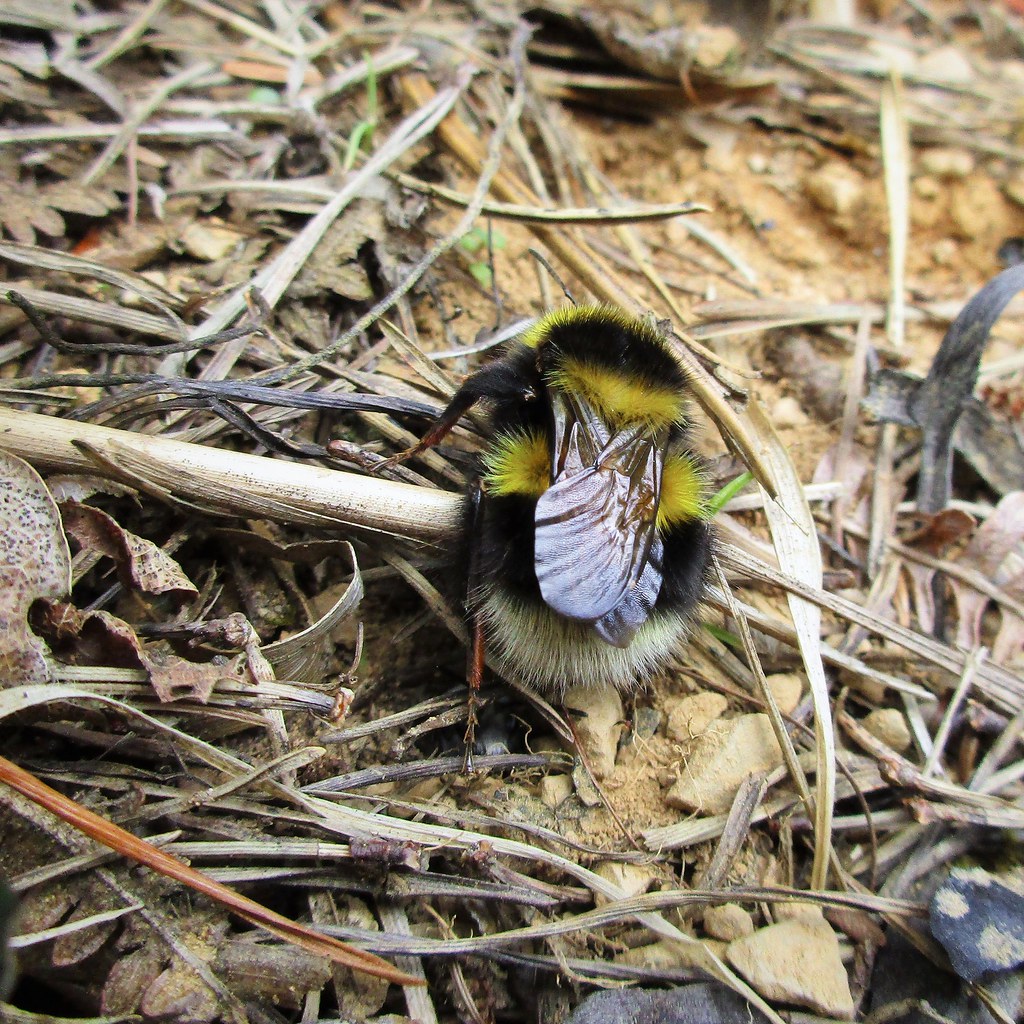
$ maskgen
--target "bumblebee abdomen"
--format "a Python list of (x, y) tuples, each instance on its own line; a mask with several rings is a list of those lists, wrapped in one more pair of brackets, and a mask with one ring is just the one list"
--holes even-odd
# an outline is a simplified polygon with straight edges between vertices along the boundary
[(604, 642), (587, 624), (559, 616), (541, 601), (531, 601), (512, 591), (505, 581), (489, 581), (482, 586), (476, 605), (483, 624), (489, 648), (499, 670), (541, 691), (561, 694), (566, 688), (581, 685), (612, 685), (623, 690), (632, 689), (663, 665), (687, 634), (689, 617), (672, 611), (655, 611), (640, 628), (628, 646), (616, 647)]

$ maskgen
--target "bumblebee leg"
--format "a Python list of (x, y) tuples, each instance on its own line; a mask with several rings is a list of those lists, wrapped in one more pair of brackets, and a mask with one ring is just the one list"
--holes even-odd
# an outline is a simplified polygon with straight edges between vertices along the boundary
[(463, 416), (481, 399), (527, 401), (536, 397), (535, 386), (526, 375), (528, 366), (520, 365), (524, 361), (522, 357), (516, 360), (506, 358), (497, 360), (473, 374), (465, 380), (441, 414), (435, 419), (418, 443), (405, 451), (399, 453), (375, 467), (374, 472), (412, 457), (435, 446), (445, 439)]
[(471, 618), (471, 643), (468, 662), (467, 683), (467, 723), (464, 738), (464, 751), (463, 772), (468, 774), (475, 770), (473, 750), (478, 719), (477, 713), (481, 704), (480, 693), (486, 654), (483, 626), (479, 618), (474, 613)]
[(470, 638), (467, 662), (467, 723), (464, 738), (464, 754), (463, 771), (468, 774), (474, 770), (473, 749), (478, 721), (477, 714), (480, 704), (480, 693), (485, 665), (486, 649), (482, 619), (473, 604), (472, 596), (475, 592), (479, 574), (479, 549), (480, 523), (482, 515), (482, 488), (477, 481), (472, 487), (469, 497), (470, 506), (468, 531), (469, 554), (467, 578), (466, 604)]
[(434, 447), (445, 439), (458, 422), (478, 400), (479, 396), (466, 390), (466, 385), (462, 386), (442, 413), (433, 422), (421, 439), (413, 446), (392, 456), (374, 467), (372, 472), (376, 473), (387, 467), (397, 464)]

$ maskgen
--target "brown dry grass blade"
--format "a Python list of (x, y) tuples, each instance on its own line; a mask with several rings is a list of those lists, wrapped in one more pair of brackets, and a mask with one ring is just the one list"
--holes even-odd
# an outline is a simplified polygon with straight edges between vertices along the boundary
[[(593, 293), (627, 309), (633, 308), (636, 304), (625, 282), (621, 281), (617, 273), (580, 238), (541, 224), (533, 224), (531, 230), (537, 239), (550, 249)], [(484, 165), (484, 149), (479, 139), (458, 115), (452, 113), (438, 127), (438, 135), (451, 152), (473, 173), (479, 175)], [(516, 177), (505, 171), (500, 171), (493, 177), (492, 192), (504, 201), (520, 205), (538, 207), (543, 205), (541, 199)], [(435, 91), (425, 75), (414, 73), (402, 76), (400, 84), (405, 95), (417, 108), (433, 100)]]
[(0, 756), (0, 780), (26, 797), (107, 847), (144, 865), (157, 872), (189, 886), (221, 904), (244, 920), (310, 952), (327, 957), (337, 964), (402, 985), (423, 985), (423, 980), (411, 977), (381, 958), (305, 927), (278, 914), (210, 878), (167, 853), (115, 825), (53, 789), (14, 763)]

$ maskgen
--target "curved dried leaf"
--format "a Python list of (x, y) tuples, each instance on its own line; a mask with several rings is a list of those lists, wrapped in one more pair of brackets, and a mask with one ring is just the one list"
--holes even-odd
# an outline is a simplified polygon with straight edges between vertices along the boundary
[(66, 231), (65, 219), (57, 211), (46, 205), (39, 205), (29, 208), (28, 215), (32, 226), (36, 231), (40, 231), (55, 238), (63, 237)]
[(961, 564), (976, 569), (987, 577), (994, 577), (1004, 560), (1024, 538), (1024, 491), (1016, 491), (1005, 496), (998, 504), (995, 509), (978, 528), (959, 560)]
[(57, 508), (41, 477), (22, 459), (0, 450), (0, 667), (3, 686), (52, 678), (49, 650), (28, 627), (27, 617), (31, 604), (40, 599), (55, 600), (67, 593), (71, 585), (69, 548), (63, 533)]
[(83, 548), (96, 551), (113, 559), (117, 565), (119, 576), (124, 585), (151, 594), (173, 593), (194, 594), (198, 592), (176, 561), (151, 542), (123, 529), (111, 516), (99, 509), (73, 501), (62, 503), (61, 510), (65, 529)]
[(91, 187), (87, 190), (69, 182), (60, 182), (38, 187), (30, 178), (19, 182), (8, 180), (0, 194), (0, 222), (17, 241), (26, 244), (34, 243), (36, 230), (57, 237), (65, 235), (65, 222), (59, 211), (73, 212), (94, 217), (103, 217), (121, 205), (115, 193)]
[[(965, 549), (955, 560), (964, 568), (975, 571), (987, 580), (997, 581), (1001, 567), (1008, 557), (1024, 541), (1024, 492), (1016, 491), (1004, 497), (989, 516), (977, 529)], [(949, 581), (957, 605), (958, 619), (957, 644), (968, 649), (980, 645), (982, 620), (991, 598), (967, 582), (951, 577)], [(1009, 608), (1000, 606), (1002, 619), (999, 635), (992, 651), (996, 662), (1005, 663), (1019, 648), (1018, 630), (1013, 620), (1019, 617)], [(1008, 596), (1013, 596), (1014, 583), (1012, 579), (1001, 583)]]
[(354, 550), (350, 544), (346, 544), (353, 569), (353, 578), (338, 601), (319, 620), (297, 634), (263, 647), (262, 653), (273, 667), (278, 678), (291, 679), (306, 682), (316, 681), (323, 677), (326, 663), (333, 647), (331, 636), (337, 624), (354, 612), (362, 598), (364, 590)]

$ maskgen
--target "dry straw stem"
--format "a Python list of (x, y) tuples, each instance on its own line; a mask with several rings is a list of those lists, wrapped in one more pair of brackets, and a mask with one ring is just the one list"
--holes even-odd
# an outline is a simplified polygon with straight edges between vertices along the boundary
[(456, 536), (462, 524), (464, 497), (458, 494), (192, 444), (14, 410), (0, 409), (0, 445), (41, 468), (66, 472), (95, 473), (120, 480), (164, 500), (182, 500), (222, 514), (265, 517), (322, 528), (354, 527), (413, 539), (440, 540)]

